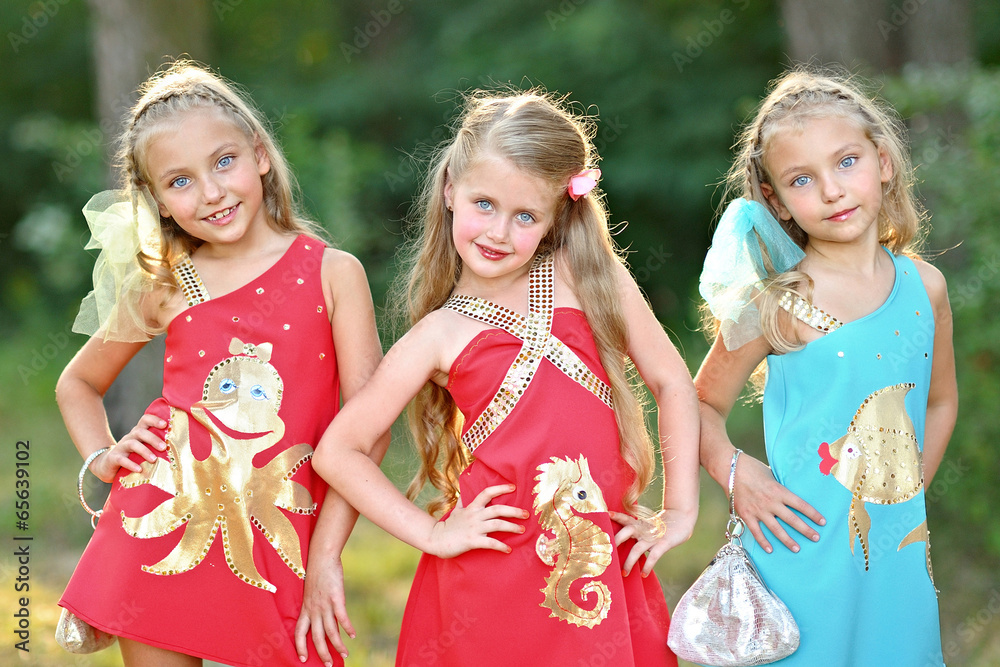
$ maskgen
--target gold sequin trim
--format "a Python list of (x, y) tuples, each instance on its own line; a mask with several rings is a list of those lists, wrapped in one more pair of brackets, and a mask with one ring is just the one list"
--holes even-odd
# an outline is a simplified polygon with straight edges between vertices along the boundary
[(190, 257), (185, 255), (183, 259), (172, 267), (171, 271), (176, 281), (180, 287), (184, 295), (188, 306), (193, 306), (206, 301), (209, 299), (208, 293), (195, 267), (191, 261)]
[(828, 333), (841, 327), (842, 323), (834, 317), (800, 297), (796, 296), (792, 292), (785, 291), (779, 299), (779, 306), (807, 325), (824, 333)]
[(483, 299), (462, 295), (452, 296), (443, 306), (473, 319), (503, 330), (522, 340), (522, 347), (491, 402), (463, 436), (463, 442), (472, 453), (488, 438), (511, 412), (530, 383), (543, 357), (549, 359), (558, 369), (597, 397), (609, 407), (613, 407), (610, 387), (594, 374), (571, 349), (551, 334), (553, 311), (553, 259), (549, 256), (545, 258), (536, 258), (529, 275), (529, 313), (527, 317)]

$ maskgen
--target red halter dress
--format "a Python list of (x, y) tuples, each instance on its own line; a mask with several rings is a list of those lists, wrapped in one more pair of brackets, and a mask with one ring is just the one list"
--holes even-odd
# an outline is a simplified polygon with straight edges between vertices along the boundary
[[(169, 421), (163, 436), (169, 447), (154, 463), (142, 462), (142, 473), (119, 472), (97, 527), (59, 603), (98, 629), (143, 643), (228, 664), (246, 666), (300, 665), (294, 646), (294, 629), (301, 606), (309, 539), (328, 486), (311, 470), (312, 449), (339, 408), (339, 386), (336, 361), (320, 276), (324, 245), (312, 238), (300, 235), (276, 264), (241, 289), (210, 300), (189, 258), (173, 269), (190, 305), (167, 327), (163, 394), (146, 411)], [(323, 665), (310, 641), (310, 665)]]
[(529, 313), (526, 317), (478, 298), (455, 296), (443, 306), (496, 327), (475, 336), (451, 367), (448, 388), (466, 419), (463, 441), (475, 458), (460, 478), (462, 500), (469, 502), (487, 486), (514, 483), (516, 492), (496, 498), (498, 503), (522, 507), (530, 513), (524, 534), (493, 533), (512, 548), (511, 554), (477, 549), (448, 560), (422, 555), (404, 614), (396, 666), (541, 665), (647, 667), (678, 664), (666, 645), (669, 620), (663, 593), (655, 574), (643, 579), (637, 566), (628, 577), (622, 577), (622, 563), (634, 541), (614, 549), (614, 535), (621, 527), (610, 519), (608, 511), (623, 512), (622, 496), (635, 474), (619, 454), (619, 437), (606, 376), (584, 313), (572, 308), (553, 309), (552, 257), (536, 260), (530, 275)]

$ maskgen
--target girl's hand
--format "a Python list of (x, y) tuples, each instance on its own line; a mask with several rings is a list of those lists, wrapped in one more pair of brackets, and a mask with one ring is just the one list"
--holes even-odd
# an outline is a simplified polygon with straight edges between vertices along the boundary
[(461, 498), (447, 520), (439, 521), (433, 526), (430, 538), (430, 547), (424, 551), (442, 558), (450, 558), (474, 549), (489, 549), (510, 553), (511, 548), (499, 540), (488, 536), (491, 532), (524, 533), (526, 527), (500, 518), (526, 519), (531, 515), (522, 508), (504, 505), (488, 505), (492, 500), (501, 495), (512, 493), (515, 489), (514, 485), (505, 484), (484, 488), (468, 507), (462, 507)]
[(656, 515), (663, 521), (664, 533), (658, 537), (649, 531), (649, 520), (641, 520), (630, 515), (616, 512), (609, 512), (610, 519), (624, 526), (615, 536), (615, 544), (616, 548), (629, 539), (635, 539), (635, 543), (632, 547), (622, 566), (624, 576), (628, 576), (632, 569), (645, 552), (646, 558), (641, 571), (641, 576), (646, 577), (651, 573), (656, 562), (666, 552), (688, 540), (693, 533), (698, 511), (689, 512), (673, 509), (665, 509)]
[(342, 563), (339, 558), (317, 558), (308, 562), (303, 603), (295, 629), (295, 640), (296, 650), (301, 661), (305, 662), (308, 657), (307, 635), (311, 628), (311, 636), (320, 658), (326, 666), (333, 663), (327, 644), (327, 640), (344, 659), (348, 658), (348, 652), (341, 638), (340, 631), (341, 626), (352, 639), (357, 636), (347, 613), (346, 608)]
[(791, 551), (798, 552), (801, 548), (776, 519), (780, 519), (799, 533), (814, 542), (819, 540), (819, 533), (803, 520), (794, 510), (804, 515), (820, 527), (826, 524), (825, 518), (810, 505), (775, 480), (770, 469), (760, 461), (744, 453), (739, 457), (734, 483), (736, 512), (744, 521), (760, 546), (769, 554), (774, 550), (761, 529), (761, 522)]
[(163, 429), (167, 427), (167, 422), (159, 417), (151, 414), (143, 414), (136, 426), (107, 452), (96, 459), (91, 465), (91, 471), (101, 480), (108, 483), (113, 481), (120, 467), (135, 472), (141, 472), (141, 465), (132, 460), (129, 455), (134, 452), (149, 462), (154, 462), (157, 458), (150, 447), (162, 451), (166, 450), (167, 444), (152, 432), (151, 428)]

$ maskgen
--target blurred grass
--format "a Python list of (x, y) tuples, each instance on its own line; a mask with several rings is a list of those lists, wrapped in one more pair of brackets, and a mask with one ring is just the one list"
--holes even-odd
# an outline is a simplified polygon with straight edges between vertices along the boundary
[[(5, 461), (0, 467), (1, 538), (5, 539), (0, 566), (0, 611), (4, 641), (0, 646), (0, 667), (26, 665), (77, 665), (83, 667), (116, 667), (122, 664), (116, 647), (90, 656), (73, 656), (62, 651), (52, 639), (59, 611), (56, 603), (92, 530), (77, 500), (75, 486), (80, 460), (66, 433), (54, 403), (52, 389), (56, 376), (73, 352), (61, 349), (40, 371), (24, 380), (24, 364), (36, 347), (33, 340), (11, 340), (0, 351), (0, 423)], [(362, 518), (344, 552), (348, 610), (357, 632), (356, 640), (348, 640), (349, 666), (378, 667), (393, 665), (401, 617), (419, 554)], [(993, 566), (940, 541), (935, 544), (935, 578), (941, 591), (942, 631), (947, 664), (971, 667), (1000, 666), (1000, 591)], [(701, 510), (693, 538), (657, 563), (656, 570), (671, 608), (722, 544), (727, 508), (722, 490), (703, 471)], [(30, 601), (31, 627), (30, 654), (14, 649), (13, 618), (21, 594), (15, 591), (16, 564), (13, 558), (13, 465), (16, 440), (30, 440), (31, 498), (31, 543)], [(740, 434), (739, 445), (754, 456), (762, 456), (759, 407), (742, 405), (731, 417), (731, 432)], [(383, 467), (399, 486), (403, 486), (416, 465), (402, 438), (393, 445)], [(103, 499), (103, 489), (88, 489), (93, 504)], [(652, 487), (646, 498), (652, 505), (660, 489)]]

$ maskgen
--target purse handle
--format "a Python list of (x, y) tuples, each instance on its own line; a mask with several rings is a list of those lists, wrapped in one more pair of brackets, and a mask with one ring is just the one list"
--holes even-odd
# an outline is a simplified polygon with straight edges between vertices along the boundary
[(742, 547), (740, 537), (746, 529), (746, 525), (735, 509), (735, 502), (734, 485), (737, 461), (739, 457), (743, 452), (737, 448), (734, 452), (731, 464), (728, 482), (728, 487), (730, 506), (730, 516), (725, 535), (730, 542), (738, 544)]

